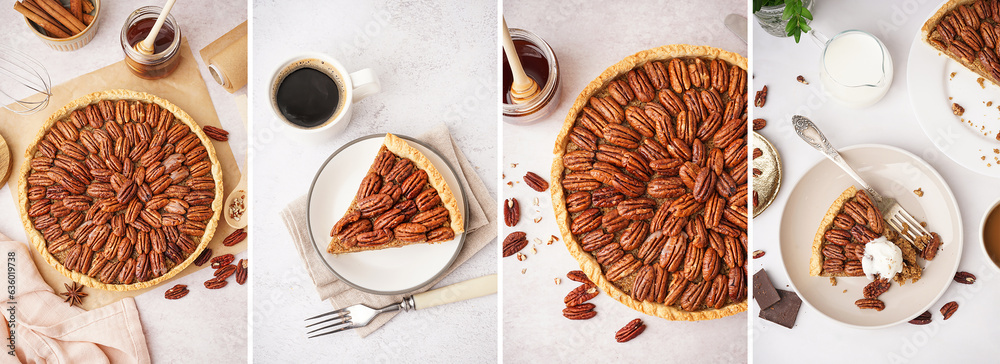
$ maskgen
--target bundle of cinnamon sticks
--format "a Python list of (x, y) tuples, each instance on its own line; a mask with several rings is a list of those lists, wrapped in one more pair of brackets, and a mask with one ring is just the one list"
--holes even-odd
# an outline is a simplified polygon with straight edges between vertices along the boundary
[(59, 0), (22, 0), (14, 2), (14, 9), (25, 16), (29, 20), (43, 29), (48, 36), (55, 38), (69, 38), (82, 32), (94, 21), (94, 17), (90, 13), (94, 12), (95, 7), (91, 0), (71, 0), (68, 8), (63, 6)]

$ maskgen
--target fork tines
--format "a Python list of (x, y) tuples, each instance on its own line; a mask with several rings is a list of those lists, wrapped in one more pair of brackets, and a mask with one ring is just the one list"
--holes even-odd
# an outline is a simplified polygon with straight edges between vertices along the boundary
[(320, 331), (330, 329), (334, 329), (334, 330), (313, 335), (307, 338), (313, 338), (326, 335), (331, 334), (353, 328), (350, 313), (346, 308), (333, 311), (305, 319), (305, 321), (315, 320), (329, 316), (334, 316), (324, 320), (315, 322), (308, 325), (305, 327), (307, 328), (333, 321), (336, 321), (329, 325), (315, 329), (306, 333), (308, 335)]

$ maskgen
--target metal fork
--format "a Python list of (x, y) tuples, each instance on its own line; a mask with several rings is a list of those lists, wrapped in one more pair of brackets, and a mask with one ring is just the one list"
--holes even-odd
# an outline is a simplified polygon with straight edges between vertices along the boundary
[(814, 123), (804, 116), (795, 115), (792, 120), (796, 133), (808, 144), (821, 152), (849, 175), (857, 181), (870, 197), (889, 225), (909, 242), (914, 245), (918, 236), (930, 236), (930, 232), (925, 229), (911, 214), (901, 207), (895, 199), (879, 194), (866, 182), (857, 173), (840, 155)]
[(433, 290), (404, 297), (401, 302), (376, 309), (360, 304), (329, 312), (306, 319), (307, 322), (323, 318), (327, 319), (309, 324), (306, 328), (326, 323), (333, 323), (307, 332), (307, 335), (317, 333), (308, 338), (313, 338), (365, 326), (371, 322), (376, 316), (385, 312), (417, 310), (493, 294), (497, 292), (497, 275), (494, 274), (468, 280)]

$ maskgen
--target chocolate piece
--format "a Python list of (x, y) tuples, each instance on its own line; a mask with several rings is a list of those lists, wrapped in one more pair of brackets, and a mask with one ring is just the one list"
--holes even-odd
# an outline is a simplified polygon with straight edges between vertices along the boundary
[(761, 310), (763, 310), (778, 302), (780, 298), (778, 293), (769, 279), (764, 269), (760, 269), (753, 277), (753, 295)]
[(794, 325), (801, 304), (801, 300), (794, 291), (778, 290), (780, 300), (768, 308), (760, 310), (759, 317), (791, 329)]

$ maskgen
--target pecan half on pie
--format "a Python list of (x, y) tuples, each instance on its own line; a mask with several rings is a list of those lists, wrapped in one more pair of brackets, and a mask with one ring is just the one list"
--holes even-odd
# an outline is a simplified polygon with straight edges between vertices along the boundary
[(387, 134), (381, 147), (343, 218), (336, 223), (331, 231), (332, 240), (326, 250), (332, 254), (337, 254), (389, 248), (419, 243), (435, 243), (449, 241), (464, 230), (463, 216), (458, 209), (458, 204), (448, 185), (438, 171), (421, 152), (409, 145), (406, 141), (391, 134)]
[(192, 262), (213, 237), (223, 202), (222, 172), (211, 141), (187, 113), (165, 100), (149, 94), (125, 90), (110, 90), (89, 95), (71, 102), (50, 117), (26, 152), (26, 160), (20, 172), (19, 199), (23, 222), (32, 244), (46, 261), (67, 277), (91, 287), (119, 291), (146, 288), (170, 278)]
[(902, 285), (908, 280), (914, 283), (921, 279), (922, 269), (917, 260), (918, 257), (929, 261), (933, 259), (940, 245), (940, 237), (934, 232), (931, 237), (918, 238), (915, 244), (911, 244), (890, 227), (886, 223), (878, 209), (874, 205), (866, 193), (851, 186), (842, 193), (829, 208), (820, 225), (814, 238), (810, 263), (810, 275), (825, 277), (865, 277), (861, 261), (865, 254), (865, 245), (878, 237), (883, 236), (899, 248), (903, 257), (902, 271), (894, 275), (893, 280)]
[(923, 39), (933, 47), (995, 84), (1000, 85), (1000, 54), (996, 53), (1000, 45), (1000, 3), (996, 0), (950, 0), (926, 21), (922, 28)]
[(584, 89), (571, 109), (555, 145), (552, 178), (553, 206), (567, 247), (588, 277), (613, 298), (641, 312), (674, 320), (703, 320), (727, 316), (746, 310), (747, 172), (746, 58), (710, 47), (670, 45), (637, 53), (612, 66)]

